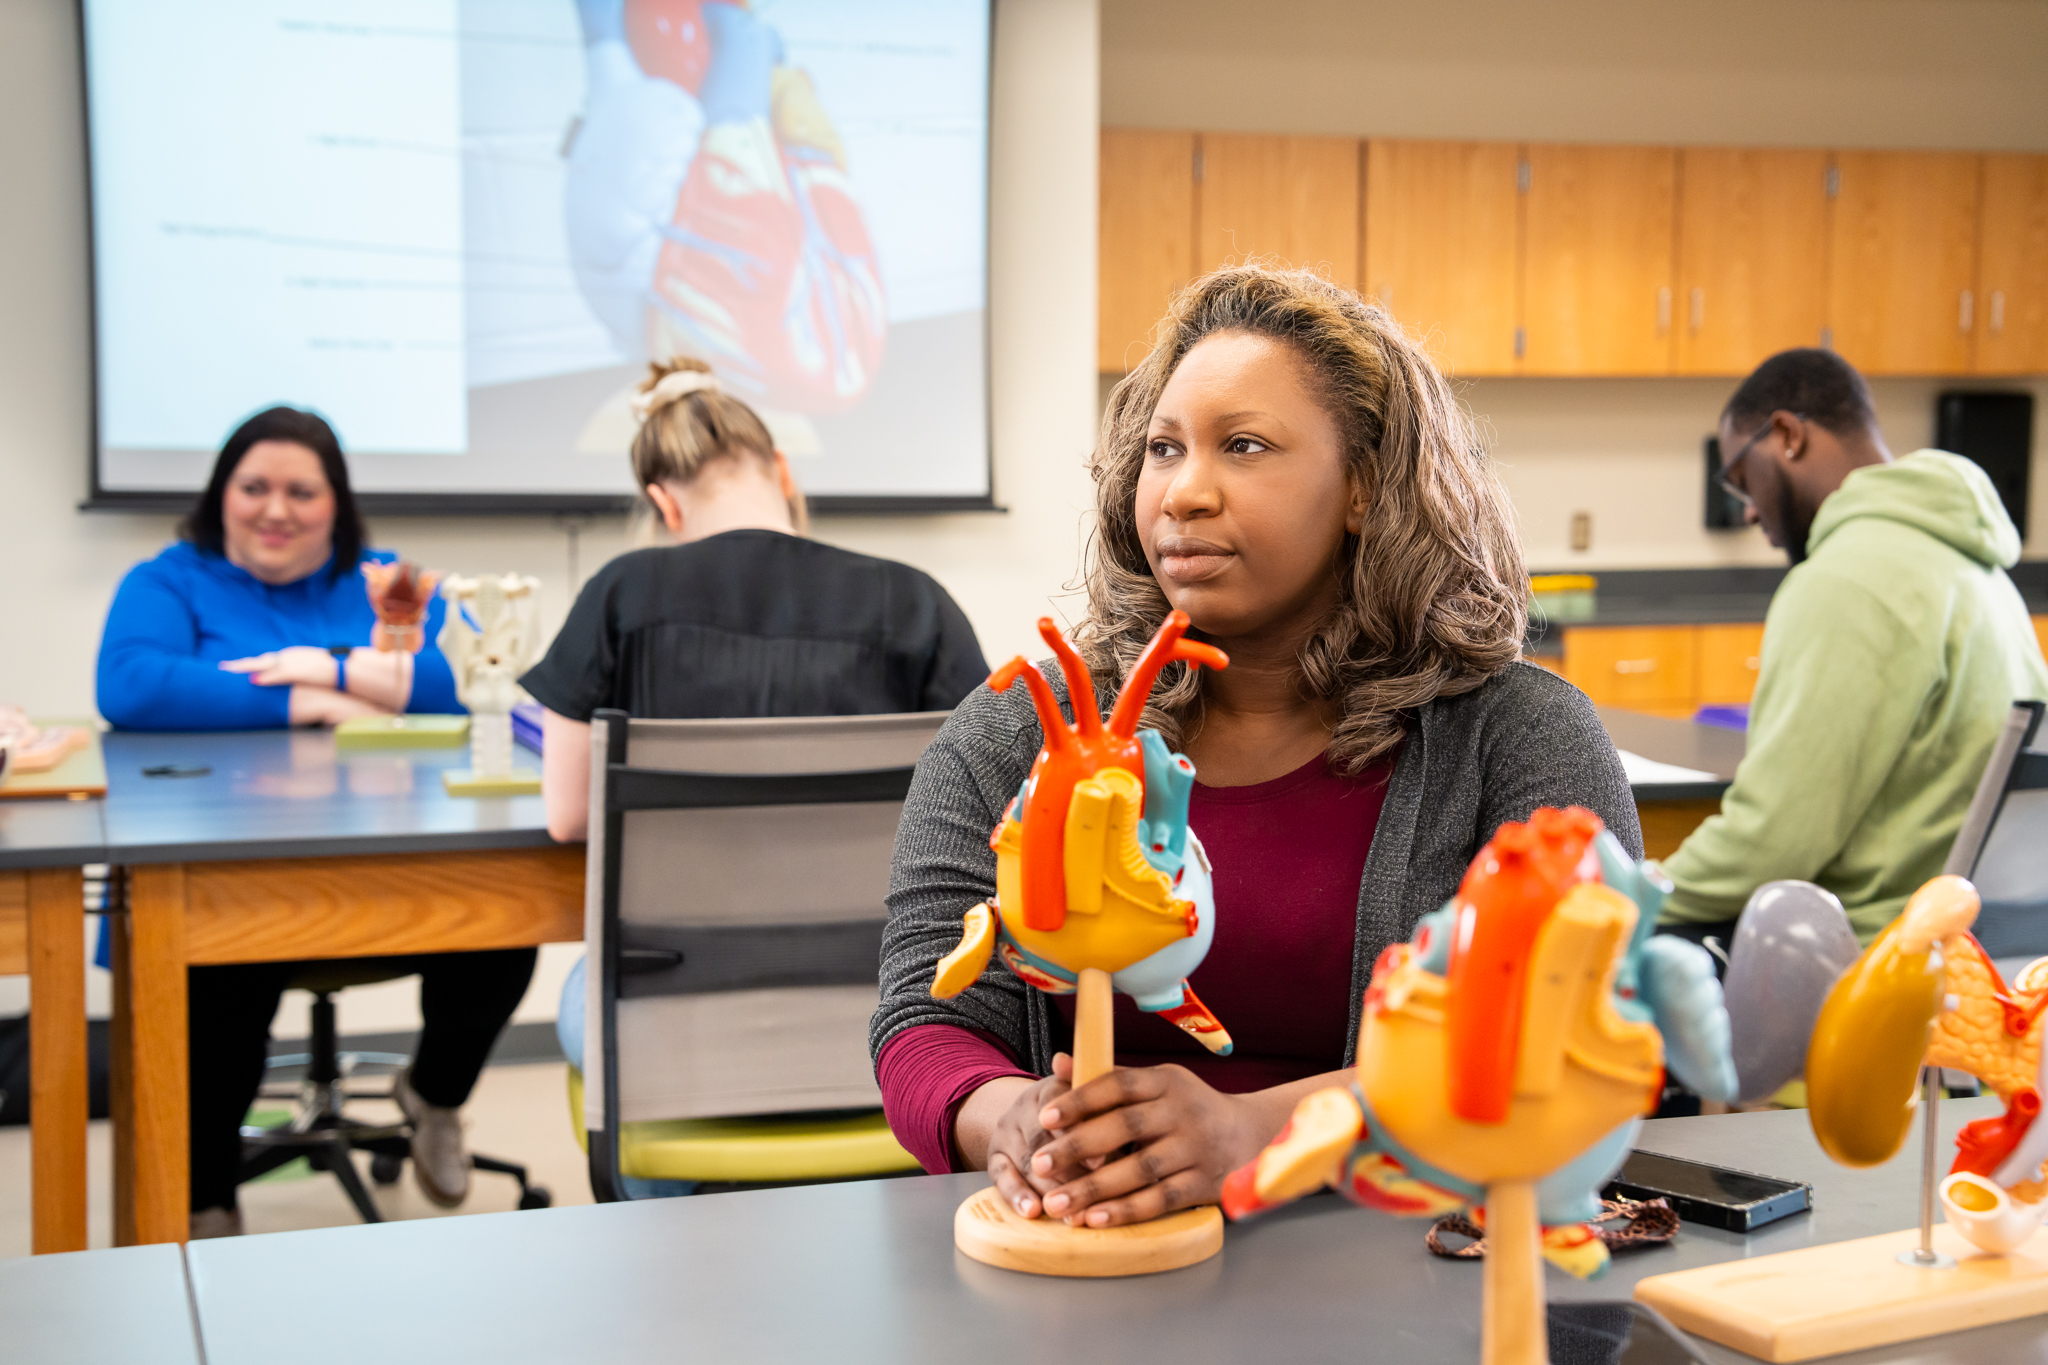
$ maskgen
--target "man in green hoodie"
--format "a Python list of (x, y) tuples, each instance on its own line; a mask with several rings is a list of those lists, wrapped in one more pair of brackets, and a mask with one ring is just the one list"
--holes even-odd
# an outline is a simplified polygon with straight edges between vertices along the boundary
[(1756, 886), (1781, 877), (1811, 880), (1839, 895), (1865, 943), (1896, 916), (1913, 890), (1940, 871), (2012, 702), (2048, 697), (2048, 673), (2026, 607), (2004, 570), (2019, 559), (2020, 539), (1987, 475), (1970, 460), (1933, 449), (1894, 459), (1880, 434), (1866, 384), (1852, 367), (1828, 350), (1801, 349), (1772, 356), (1739, 387), (1719, 419), (1725, 481), (1792, 565), (1769, 608), (1745, 756), (1718, 814), (1704, 822), (1664, 864), (1676, 887), (1662, 918), (1698, 934), (1736, 918)]

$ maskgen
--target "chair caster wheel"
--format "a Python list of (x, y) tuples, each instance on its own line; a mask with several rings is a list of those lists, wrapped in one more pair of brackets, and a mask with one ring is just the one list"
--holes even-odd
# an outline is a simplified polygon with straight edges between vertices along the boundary
[(403, 1170), (404, 1158), (380, 1153), (373, 1155), (370, 1164), (370, 1174), (373, 1181), (380, 1186), (391, 1186), (399, 1180)]
[(549, 1208), (552, 1203), (552, 1194), (547, 1188), (535, 1185), (528, 1187), (519, 1199), (517, 1207), (522, 1210)]

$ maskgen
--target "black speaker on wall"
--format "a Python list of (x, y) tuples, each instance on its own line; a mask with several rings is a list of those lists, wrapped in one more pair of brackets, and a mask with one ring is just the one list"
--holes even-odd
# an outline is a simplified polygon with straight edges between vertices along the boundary
[(1746, 525), (1743, 503), (1721, 484), (1720, 477), (1722, 468), (1720, 444), (1717, 436), (1707, 436), (1704, 443), (1705, 501), (1704, 525), (1706, 529), (1739, 529)]
[(2023, 540), (2027, 536), (2034, 398), (2030, 393), (1986, 392), (1946, 392), (1937, 397), (1935, 446), (1971, 459), (1986, 471)]

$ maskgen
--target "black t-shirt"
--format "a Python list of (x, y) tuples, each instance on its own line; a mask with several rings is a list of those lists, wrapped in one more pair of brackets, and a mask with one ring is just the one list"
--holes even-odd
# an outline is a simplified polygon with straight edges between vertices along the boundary
[(771, 530), (734, 530), (687, 544), (628, 552), (608, 563), (585, 585), (548, 653), (520, 682), (540, 704), (567, 718), (587, 722), (595, 710), (612, 706), (639, 718), (690, 719), (897, 713), (951, 709), (987, 677), (988, 668), (969, 621), (937, 581), (911, 567)]

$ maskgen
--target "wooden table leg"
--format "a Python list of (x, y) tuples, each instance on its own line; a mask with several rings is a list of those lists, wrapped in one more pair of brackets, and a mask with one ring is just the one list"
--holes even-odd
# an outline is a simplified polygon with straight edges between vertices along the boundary
[(133, 1065), (131, 993), (129, 918), (124, 914), (109, 917), (111, 1019), (109, 1034), (109, 1104), (112, 1132), (113, 1238), (117, 1246), (134, 1245), (132, 1146), (134, 1137), (132, 1079)]
[(123, 1245), (185, 1241), (189, 1226), (188, 1057), (186, 975), (186, 873), (182, 864), (131, 868), (128, 916), (116, 921), (114, 1064), (116, 1243)]
[(37, 1254), (85, 1250), (87, 1246), (86, 1128), (88, 1117), (88, 1088), (82, 872), (77, 868), (32, 869), (27, 875), (30, 996), (30, 1088), (32, 1187), (32, 1251)]

